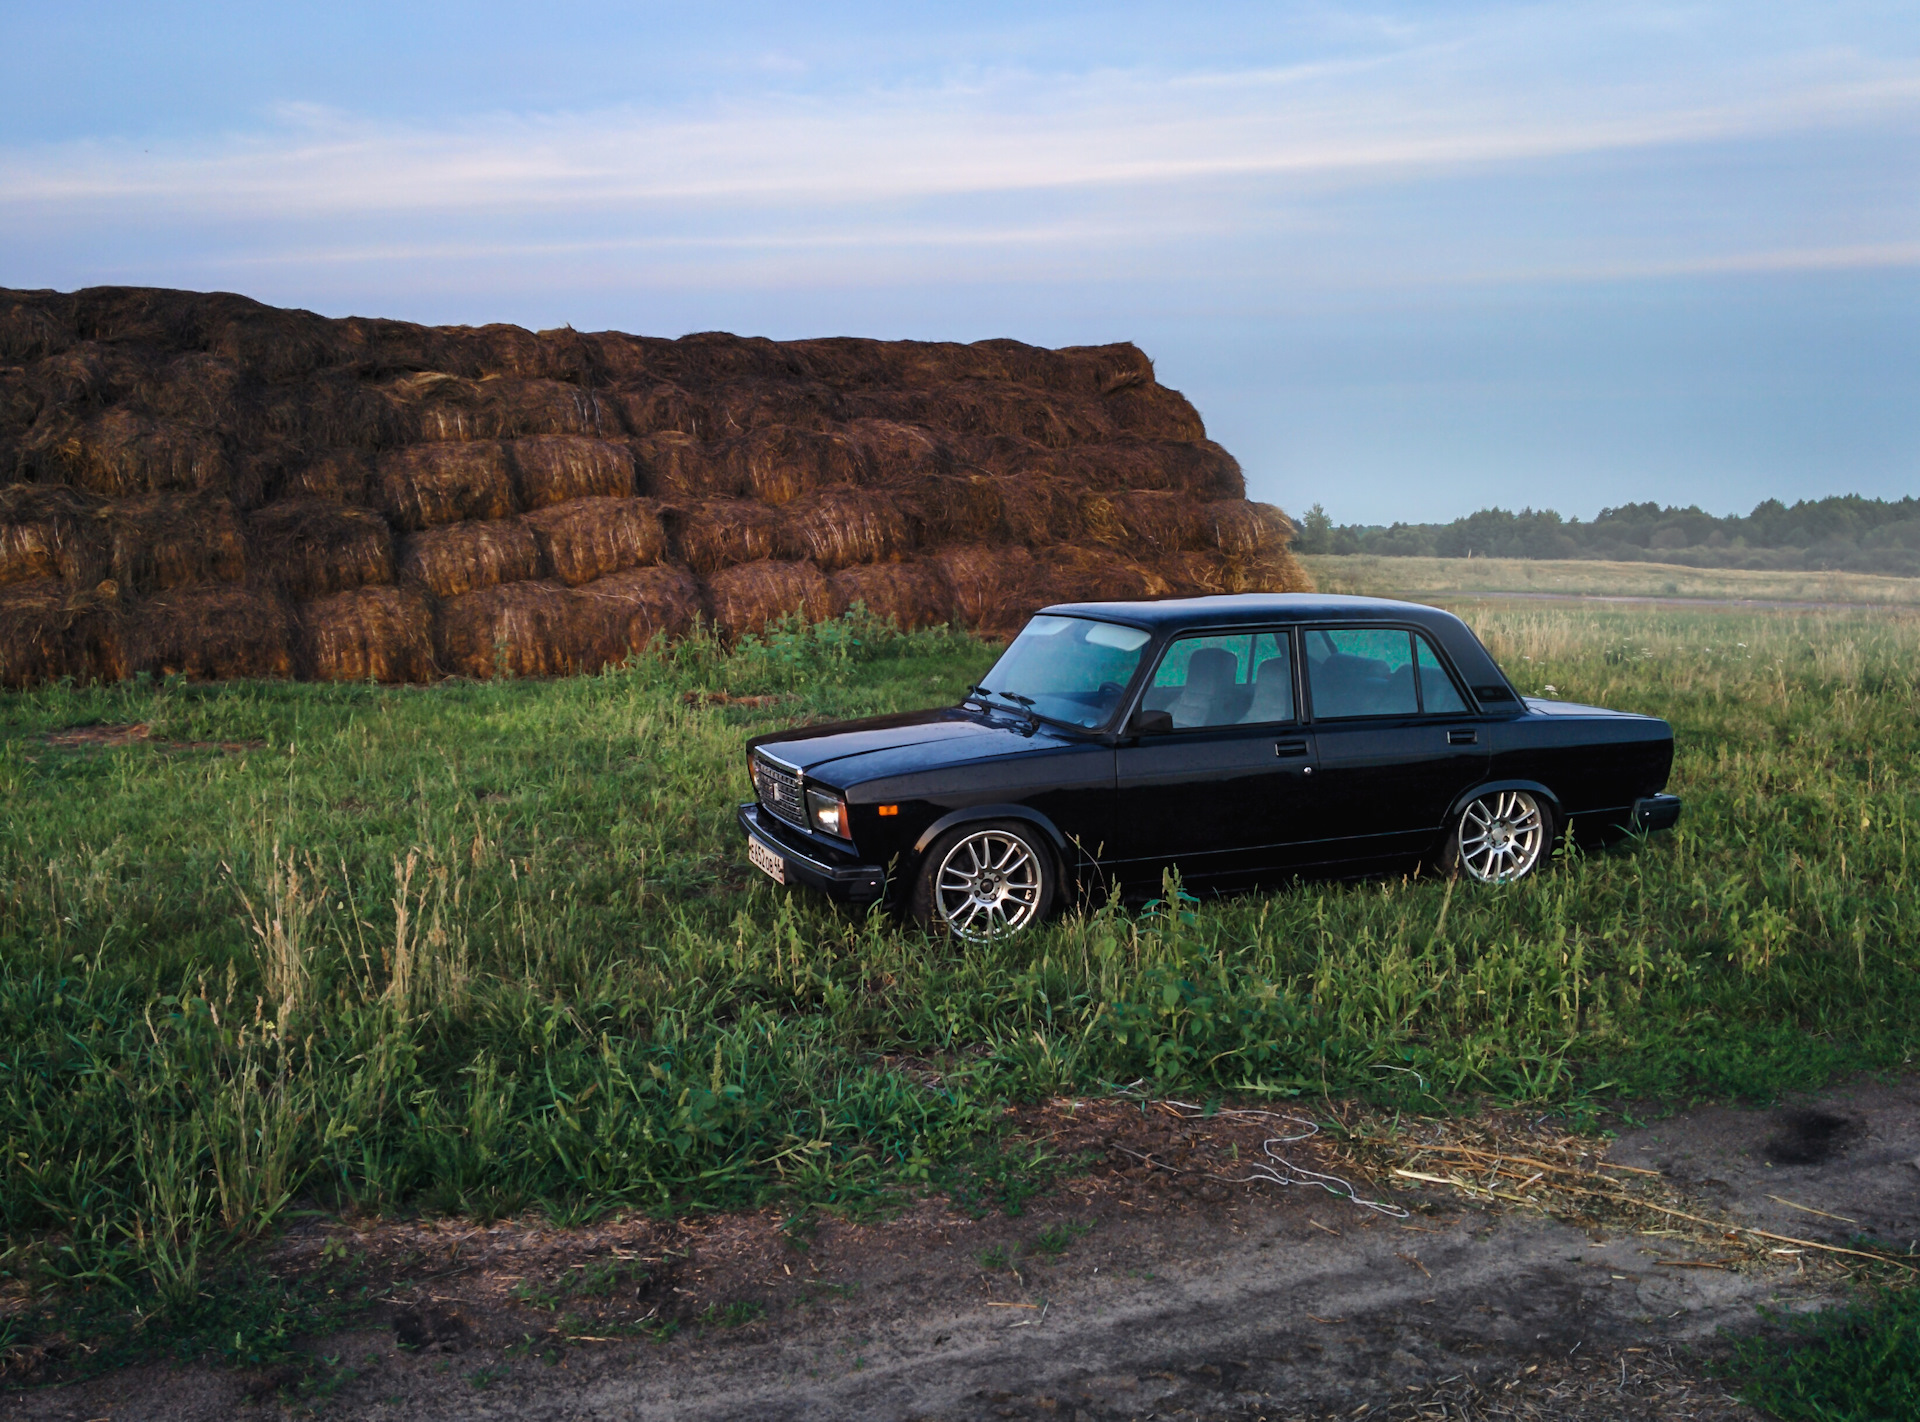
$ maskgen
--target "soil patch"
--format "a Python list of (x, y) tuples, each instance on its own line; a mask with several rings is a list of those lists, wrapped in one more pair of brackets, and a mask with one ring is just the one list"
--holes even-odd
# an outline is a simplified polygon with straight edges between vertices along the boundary
[[(1920, 1237), (1920, 1083), (1860, 1083), (1779, 1112), (1708, 1106), (1605, 1141), (1511, 1112), (1464, 1121), (1411, 1121), (1390, 1135), (1350, 1112), (1345, 1136), (1297, 1123), (1318, 1111), (1203, 1114), (1175, 1103), (1059, 1101), (1017, 1112), (1019, 1150), (981, 1160), (948, 1193), (869, 1220), (776, 1211), (670, 1220), (631, 1217), (570, 1231), (531, 1221), (336, 1221), (288, 1235), (277, 1248), (276, 1273), (345, 1266), (380, 1299), (360, 1328), (311, 1345), (316, 1366), (343, 1415), (376, 1418), (1082, 1418), (1556, 1417), (1753, 1418), (1707, 1376), (1723, 1328), (1751, 1329), (1760, 1302), (1808, 1308), (1835, 1296), (1856, 1261), (1660, 1217), (1647, 1207), (1674, 1200), (1698, 1217), (1834, 1243)], [(152, 1367), (0, 1399), (0, 1418), (214, 1418), (289, 1386), (285, 1376)], [(1771, 1147), (1799, 1109), (1847, 1122), (1818, 1163), (1786, 1164)], [(1080, 1166), (1037, 1195), (1022, 1193), (1050, 1164)]]
[(51, 748), (78, 750), (110, 749), (143, 744), (164, 750), (215, 750), (232, 753), (264, 749), (266, 742), (258, 739), (230, 741), (177, 740), (153, 737), (149, 724), (95, 724), (62, 728), (46, 733), (42, 740)]

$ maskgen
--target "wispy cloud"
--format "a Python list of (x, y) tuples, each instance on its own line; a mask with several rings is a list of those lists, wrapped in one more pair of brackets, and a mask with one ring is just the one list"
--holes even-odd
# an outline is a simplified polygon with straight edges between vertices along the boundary
[(430, 126), (375, 121), (305, 105), (284, 107), (257, 130), (183, 144), (119, 139), (0, 149), (0, 183), (16, 221), (121, 210), (155, 219), (294, 220), (319, 216), (603, 212), (667, 203), (718, 206), (897, 203), (923, 198), (1157, 188), (1224, 182), (1375, 183), (1465, 167), (1704, 143), (1875, 120), (1920, 111), (1920, 65), (1882, 64), (1847, 54), (1777, 66), (1772, 73), (1730, 72), (1648, 90), (1555, 82), (1557, 76), (1510, 73), (1490, 83), (1501, 58), (1429, 45), (1361, 61), (1195, 74), (1097, 73), (1067, 85), (1032, 74), (1001, 74), (969, 85), (740, 101), (703, 114), (632, 110), (491, 116)]

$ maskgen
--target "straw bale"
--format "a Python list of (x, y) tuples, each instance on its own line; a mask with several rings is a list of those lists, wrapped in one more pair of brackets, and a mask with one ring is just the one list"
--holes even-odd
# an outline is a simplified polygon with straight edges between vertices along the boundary
[(1107, 397), (1123, 390), (1150, 387), (1156, 382), (1152, 361), (1135, 344), (1123, 342), (1097, 346), (1068, 347), (1052, 353), (1062, 365), (1066, 388)]
[(133, 383), (137, 383), (138, 373), (130, 368), (109, 366), (106, 352), (89, 343), (42, 360), (19, 372), (21, 378), (45, 406), (53, 408), (109, 404), (128, 393)]
[(707, 593), (717, 627), (729, 638), (763, 631), (767, 625), (795, 612), (814, 622), (834, 617), (844, 610), (837, 588), (811, 563), (765, 560), (724, 569), (707, 580)]
[(1148, 437), (1175, 440), (1197, 441), (1206, 438), (1203, 421), (1190, 402), (1178, 392), (1155, 383), (1128, 385), (1105, 397), (1103, 404), (1114, 427)]
[(953, 591), (960, 620), (968, 626), (985, 631), (1007, 631), (1020, 625), (1035, 609), (1050, 600), (1041, 589), (1041, 571), (1030, 551), (1022, 546), (994, 546), (974, 544), (941, 549), (928, 560), (943, 573)]
[(412, 435), (397, 406), (380, 390), (366, 386), (349, 372), (325, 369), (299, 381), (268, 387), (260, 395), (265, 428), (302, 448), (355, 447), (371, 449), (402, 443)]
[(745, 466), (737, 461), (715, 458), (708, 446), (690, 435), (674, 431), (661, 431), (632, 440), (631, 447), (637, 462), (639, 491), (656, 497), (695, 498), (734, 496), (746, 494), (750, 487)]
[(1136, 600), (1164, 593), (1167, 582), (1149, 574), (1143, 565), (1106, 548), (1069, 545), (1059, 545), (1037, 551), (1035, 557), (1040, 605), (1052, 602)]
[(1080, 504), (1090, 539), (1145, 556), (1206, 545), (1210, 527), (1196, 502), (1186, 494), (1172, 491), (1122, 490), (1083, 495)]
[(55, 354), (78, 342), (79, 336), (70, 319), (51, 302), (38, 295), (21, 295), (0, 302), (0, 364), (23, 364)]
[(784, 426), (770, 426), (725, 442), (716, 451), (717, 461), (739, 472), (745, 491), (770, 504), (785, 504), (807, 492), (826, 487), (862, 483), (864, 469), (857, 446), (845, 435)]
[(1003, 504), (1002, 533), (1007, 539), (1036, 547), (1077, 539), (1085, 535), (1088, 527), (1087, 515), (1082, 506), (1082, 489), (1066, 480), (1014, 475), (996, 478)]
[(521, 508), (532, 510), (582, 497), (631, 498), (635, 489), (635, 467), (633, 453), (623, 444), (573, 436), (539, 436), (515, 440), (510, 447), (516, 490)]
[(133, 398), (162, 421), (200, 429), (220, 431), (226, 438), (245, 445), (257, 437), (264, 420), (252, 393), (257, 379), (230, 362), (200, 351), (175, 357), (140, 381)]
[(157, 422), (125, 406), (117, 406), (64, 430), (58, 439), (40, 449), (36, 472), (40, 482), (64, 482), (115, 498), (173, 489), (230, 490), (231, 466), (220, 440), (205, 432)]
[(615, 385), (632, 386), (650, 383), (668, 378), (661, 361), (661, 351), (671, 351), (673, 343), (662, 338), (651, 338), (610, 331), (579, 334), (579, 339), (591, 350), (593, 359), (604, 380)]
[(981, 465), (998, 473), (1073, 480), (1096, 490), (1144, 489), (1185, 491), (1202, 499), (1244, 498), (1244, 481), (1237, 461), (1211, 441), (1151, 440), (1125, 433), (1108, 442), (1054, 450), (1014, 436), (996, 435), (974, 443), (970, 452)]
[(703, 578), (722, 569), (771, 557), (775, 552), (781, 529), (781, 514), (755, 500), (721, 499), (674, 504), (661, 510), (673, 557)]
[(847, 430), (873, 482), (953, 472), (956, 465), (955, 452), (949, 444), (924, 427), (877, 419), (859, 419), (851, 422)]
[(1183, 595), (1234, 593), (1270, 593), (1312, 591), (1312, 581), (1284, 548), (1246, 555), (1225, 555), (1215, 551), (1186, 551), (1165, 555), (1155, 560), (1155, 565)]
[(0, 368), (0, 435), (23, 433), (32, 426), (45, 402), (45, 398), (25, 370), (18, 368)]
[(278, 480), (278, 494), (286, 498), (315, 498), (341, 504), (364, 505), (371, 503), (375, 479), (374, 457), (367, 452), (355, 449), (322, 449)]
[(985, 542), (1002, 537), (1006, 511), (1002, 482), (973, 470), (950, 473), (923, 475), (887, 487), (894, 496), (897, 507), (907, 519), (915, 543), (924, 546), (951, 543)]
[(658, 563), (665, 554), (667, 537), (659, 512), (651, 501), (639, 499), (589, 498), (537, 511), (526, 517), (540, 551), (544, 572), (573, 587), (644, 564)]
[(619, 438), (626, 432), (617, 412), (595, 392), (570, 382), (547, 379), (522, 380), (505, 377), (490, 377), (480, 383), (486, 403), (501, 436), (569, 435)]
[(758, 380), (727, 385), (714, 392), (711, 398), (712, 426), (716, 437), (728, 437), (771, 426), (785, 426), (822, 431), (834, 430), (848, 419), (846, 401), (829, 386), (816, 382)]
[(292, 673), (292, 628), (286, 607), (274, 596), (253, 587), (212, 584), (177, 588), (144, 600), (135, 611), (130, 639), (133, 668), (159, 675), (181, 674), (196, 680), (289, 677)]
[(298, 610), (297, 666), (303, 679), (340, 682), (425, 682), (437, 675), (432, 634), (433, 617), (430, 599), (417, 588), (382, 585), (357, 588), (306, 603)]
[(541, 580), (508, 583), (471, 592), (440, 602), (436, 619), (440, 666), (453, 674), (484, 678), (503, 673), (518, 676), (568, 675), (582, 669), (591, 649), (591, 629), (582, 626), (582, 606), (572, 590), (557, 582)]
[(351, 317), (337, 323), (343, 343), (353, 352), (352, 359), (366, 370), (381, 372), (420, 372), (453, 371), (478, 374), (477, 368), (464, 357), (462, 333), (458, 328), (434, 328), (389, 319)]
[(15, 485), (0, 489), (0, 586), (57, 577), (73, 587), (90, 587), (105, 575), (109, 562), (109, 545), (104, 524), (98, 516), (100, 500), (64, 486)]
[(939, 625), (955, 621), (958, 615), (954, 591), (939, 563), (924, 560), (915, 562), (892, 562), (853, 566), (833, 575), (831, 580), (839, 600), (849, 607), (862, 603), (872, 614), (891, 619), (904, 629)]
[(129, 594), (144, 594), (200, 583), (235, 583), (245, 578), (248, 566), (246, 541), (240, 518), (230, 501), (219, 495), (160, 493), (120, 500), (104, 506), (100, 514), (110, 538), (110, 563), (113, 579)]
[(514, 512), (510, 475), (510, 464), (505, 445), (492, 440), (463, 443), (436, 443), (386, 451), (378, 457), (378, 504), (395, 526), (407, 532), (468, 519), (501, 519)]
[(253, 566), (295, 600), (314, 599), (367, 584), (392, 582), (394, 565), (391, 529), (375, 512), (309, 497), (283, 500), (254, 511), (247, 519)]
[(56, 579), (41, 579), (0, 588), (0, 685), (15, 690), (70, 678), (80, 683), (121, 680), (130, 674), (126, 623), (116, 591), (109, 588), (74, 591)]
[(537, 578), (541, 558), (532, 528), (518, 519), (449, 524), (410, 534), (402, 541), (399, 570), (402, 577), (422, 584), (436, 596), (446, 598), (503, 583)]
[(1100, 402), (1064, 392), (1043, 392), (1004, 383), (968, 381), (927, 388), (895, 389), (879, 388), (850, 391), (846, 400), (854, 417), (889, 420), (962, 435), (1016, 434), (1054, 449), (1111, 439), (1116, 428)]
[(638, 436), (670, 431), (698, 438), (708, 433), (713, 427), (713, 418), (708, 406), (677, 385), (662, 382), (641, 388), (616, 391), (609, 396), (630, 431)]
[(1273, 505), (1235, 499), (1211, 502), (1203, 505), (1197, 511), (1208, 544), (1231, 556), (1263, 555), (1286, 548), (1294, 535), (1294, 528), (1283, 512)]
[(692, 333), (664, 345), (656, 363), (680, 383), (703, 388), (752, 379), (791, 379), (807, 373), (798, 356), (787, 347), (763, 337), (741, 337), (723, 332)]
[(905, 554), (913, 547), (910, 528), (899, 507), (896, 496), (884, 489), (831, 490), (805, 497), (783, 507), (775, 545), (779, 557), (794, 560), (810, 560), (823, 571), (830, 572), (856, 564), (883, 562)]
[(669, 566), (650, 566), (616, 573), (574, 589), (575, 623), (586, 630), (581, 640), (586, 670), (624, 661), (631, 654), (645, 650), (657, 637), (676, 638), (687, 634), (705, 612), (699, 586), (684, 570)]
[(593, 392), (563, 381), (496, 376), (475, 379), (431, 369), (389, 380), (382, 389), (408, 439), (434, 441), (508, 438), (538, 435), (623, 435), (624, 428), (616, 413)]
[(250, 301), (210, 321), (206, 351), (229, 361), (268, 382), (282, 382), (306, 377), (323, 367), (353, 360), (353, 353), (341, 336), (337, 323), (307, 311), (274, 309)]

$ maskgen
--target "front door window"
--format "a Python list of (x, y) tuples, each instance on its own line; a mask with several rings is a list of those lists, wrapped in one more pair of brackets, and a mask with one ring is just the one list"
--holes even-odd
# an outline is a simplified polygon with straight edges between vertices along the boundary
[(1143, 709), (1168, 711), (1176, 730), (1276, 723), (1294, 720), (1292, 669), (1288, 634), (1280, 631), (1179, 638), (1169, 647), (1144, 698)]

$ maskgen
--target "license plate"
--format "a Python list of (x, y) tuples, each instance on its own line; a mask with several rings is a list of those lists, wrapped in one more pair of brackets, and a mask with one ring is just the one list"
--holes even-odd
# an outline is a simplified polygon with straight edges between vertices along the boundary
[(785, 884), (785, 863), (784, 858), (765, 846), (757, 839), (749, 838), (747, 852), (749, 861), (776, 882)]

